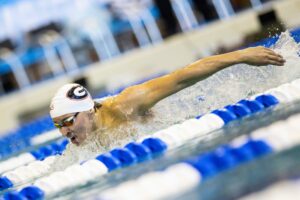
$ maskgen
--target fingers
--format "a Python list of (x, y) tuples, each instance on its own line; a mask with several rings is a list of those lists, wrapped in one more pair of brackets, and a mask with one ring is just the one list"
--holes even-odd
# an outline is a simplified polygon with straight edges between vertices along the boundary
[(270, 65), (283, 66), (285, 62), (285, 60), (281, 55), (270, 49), (265, 47), (259, 46), (260, 47), (255, 47), (251, 49), (249, 49), (249, 53), (250, 57), (251, 58), (249, 63), (251, 63), (260, 66), (267, 65), (272, 64)]
[(268, 61), (271, 61), (276, 62), (276, 65), (280, 66), (284, 65), (285, 61), (286, 60), (281, 57), (282, 56), (275, 55), (277, 56), (272, 55), (268, 55), (267, 57)]
[(285, 60), (277, 56), (275, 56), (269, 55), (267, 58), (268, 65), (269, 64), (280, 66), (283, 66), (285, 62)]
[(269, 59), (268, 64), (279, 66), (283, 66), (284, 64), (284, 63), (276, 61), (277, 60), (270, 60)]
[(272, 55), (277, 56), (283, 59), (283, 57), (279, 54), (272, 50), (268, 48), (264, 48), (264, 51), (269, 54)]
[(266, 55), (267, 59), (269, 64), (280, 66), (283, 66), (286, 61), (285, 60), (280, 54), (278, 54), (272, 50), (268, 48), (262, 47), (263, 50)]

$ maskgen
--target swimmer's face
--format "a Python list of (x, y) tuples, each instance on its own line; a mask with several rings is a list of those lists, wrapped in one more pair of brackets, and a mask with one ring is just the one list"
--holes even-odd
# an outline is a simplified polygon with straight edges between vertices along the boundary
[(93, 124), (91, 120), (91, 115), (93, 114), (89, 111), (85, 111), (87, 112), (73, 113), (64, 115), (59, 117), (53, 118), (53, 122), (62, 125), (62, 127), (59, 127), (59, 131), (61, 132), (63, 136), (68, 137), (71, 141), (74, 144), (78, 146), (82, 144), (86, 139), (88, 133), (92, 132)]

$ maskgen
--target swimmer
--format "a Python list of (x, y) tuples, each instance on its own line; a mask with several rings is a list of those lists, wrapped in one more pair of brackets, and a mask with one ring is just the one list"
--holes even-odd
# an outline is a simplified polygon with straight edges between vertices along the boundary
[(271, 64), (272, 65), (280, 66), (284, 65), (285, 61), (282, 56), (267, 48), (261, 47), (254, 47), (219, 55), (217, 55), (201, 59), (187, 66), (164, 76), (156, 78), (141, 84), (129, 87), (116, 96), (110, 97), (100, 103), (93, 100), (90, 94), (85, 88), (78, 84), (67, 84), (61, 87), (52, 99), (50, 107), (50, 114), (55, 126), (59, 129), (63, 136), (68, 137), (72, 143), (78, 146), (82, 145), (88, 137), (88, 134), (100, 129), (104, 129), (108, 130), (116, 128), (126, 124), (139, 118), (147, 118), (150, 109), (161, 100), (208, 77), (221, 70), (236, 64), (244, 63), (249, 65), (262, 66)]

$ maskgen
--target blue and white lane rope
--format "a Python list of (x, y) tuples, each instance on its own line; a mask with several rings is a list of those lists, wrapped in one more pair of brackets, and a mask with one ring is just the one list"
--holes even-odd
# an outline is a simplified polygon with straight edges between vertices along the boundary
[(183, 144), (188, 140), (192, 139), (198, 136), (204, 135), (210, 132), (218, 129), (222, 127), (226, 124), (234, 120), (240, 119), (243, 117), (251, 115), (259, 111), (261, 111), (269, 107), (277, 105), (279, 102), (275, 97), (271, 95), (264, 94), (259, 96), (252, 100), (242, 100), (236, 104), (232, 105), (229, 105), (222, 109), (215, 110), (208, 114), (203, 115), (197, 119), (191, 119), (184, 122), (180, 124), (175, 125), (163, 130), (157, 132), (150, 136), (145, 136), (147, 137), (141, 139), (150, 138), (156, 138), (160, 139), (167, 144), (169, 150)]
[(51, 155), (60, 154), (64, 151), (65, 148), (68, 143), (68, 140), (64, 139), (65, 140), (58, 141), (46, 146), (40, 147), (39, 149), (29, 152), (23, 153), (17, 156), (18, 157), (13, 157), (9, 159), (0, 162), (0, 174), (1, 174), (10, 170), (12, 170), (20, 166), (23, 166), (37, 160), (42, 160)]
[(250, 137), (242, 136), (233, 140), (230, 144), (221, 146), (213, 151), (197, 156), (186, 161), (172, 166), (163, 171), (147, 173), (135, 180), (133, 180), (122, 183), (116, 187), (107, 190), (101, 193), (98, 197), (101, 199), (108, 199), (112, 200), (117, 199), (161, 199), (170, 197), (184, 193), (192, 189), (207, 179), (212, 177), (224, 171), (271, 153), (276, 153), (300, 144), (300, 124), (300, 115), (298, 114), (286, 120), (274, 123), (270, 126), (259, 129), (251, 133)]
[[(7, 168), (2, 167), (1, 170), (5, 171), (0, 178), (0, 190), (7, 189), (27, 182), (44, 174), (48, 172), (56, 156), (61, 154), (64, 150), (69, 141), (64, 139), (64, 140), (42, 147), (30, 153), (24, 153), (17, 157), (15, 157), (19, 159), (13, 163), (11, 162), (15, 161), (11, 159), (6, 162), (0, 163), (1, 164)], [(22, 165), (11, 170), (6, 170), (13, 167), (18, 165), (22, 163), (26, 163), (28, 165)]]
[(51, 141), (61, 138), (62, 138), (62, 134), (59, 131), (59, 129), (56, 129), (49, 131), (42, 134), (40, 134), (31, 138), (30, 141), (30, 146), (34, 146), (43, 144), (48, 142)]
[[(263, 94), (270, 94), (277, 99), (280, 103), (284, 103), (300, 99), (299, 94), (300, 96), (300, 79), (298, 79), (289, 84), (285, 84), (276, 88), (267, 91)], [(242, 100), (237, 104), (227, 106), (224, 108), (234, 113), (237, 117), (241, 117), (246, 116), (252, 113), (263, 110), (266, 107), (261, 103), (263, 99), (259, 101), (254, 100), (258, 96), (255, 96), (250, 99), (246, 100)], [(224, 125), (222, 121), (220, 121), (220, 117), (209, 114), (202, 116), (201, 121), (207, 121), (207, 126), (202, 125), (196, 129), (205, 133), (211, 130), (214, 130), (223, 126)], [(11, 161), (6, 164), (0, 162), (0, 173), (28, 163), (34, 159), (31, 154), (25, 154), (19, 157), (22, 158), (12, 158)], [(164, 134), (163, 132), (167, 132), (171, 130), (163, 130), (156, 133), (159, 138), (163, 138), (167, 141), (165, 142), (174, 143), (170, 146), (176, 146), (176, 138), (169, 137), (168, 134)], [(223, 118), (222, 120), (226, 123), (236, 118), (232, 115), (225, 111), (225, 112), (221, 110), (213, 112), (216, 114), (220, 114)], [(197, 126), (194, 119), (190, 119), (192, 120), (185, 122), (182, 124), (185, 130), (189, 125), (193, 125)], [(173, 127), (169, 129), (175, 129)]]
[[(100, 155), (95, 159), (87, 162), (99, 163), (97, 164), (103, 166), (99, 172), (100, 174), (104, 174), (108, 172), (116, 169), (125, 167), (150, 159), (156, 155), (164, 152), (168, 149), (181, 144), (187, 140), (197, 136), (200, 130), (206, 133), (219, 128), (230, 121), (235, 119), (240, 118), (226, 109), (213, 111), (218, 114), (208, 114), (203, 116), (199, 119), (191, 119), (179, 125), (173, 126), (154, 135), (154, 137), (145, 138), (141, 143), (130, 143), (125, 146), (125, 148), (120, 148), (114, 149), (108, 153)], [(98, 174), (88, 175), (92, 173), (85, 173), (82, 171), (86, 170), (83, 165), (76, 164), (67, 168), (66, 170), (59, 172), (60, 176), (53, 176), (51, 175), (37, 180), (33, 185), (39, 188), (44, 192), (46, 196), (60, 191), (67, 187), (74, 186), (80, 184), (84, 184), (88, 181), (96, 178)], [(65, 180), (68, 180), (69, 174), (81, 174), (76, 177), (76, 179), (70, 179), (72, 185), (67, 184), (60, 185), (61, 180), (60, 177), (64, 177), (62, 174), (66, 174)], [(242, 104), (237, 106), (233, 105), (232, 107), (238, 110), (242, 113), (240, 109), (243, 108), (248, 111)], [(267, 100), (270, 97), (266, 97)], [(244, 116), (241, 113), (240, 116)], [(59, 185), (56, 188), (55, 185)]]
[[(65, 170), (60, 172), (56, 172), (48, 176), (39, 179), (34, 182), (33, 186), (25, 187), (18, 193), (7, 193), (5, 198), (10, 199), (12, 195), (27, 195), (38, 194), (43, 196), (50, 196), (67, 188), (82, 184), (94, 179), (113, 170), (120, 168), (129, 166), (150, 159), (155, 155), (163, 153), (170, 147), (169, 145), (175, 143), (170, 143), (164, 142), (163, 138), (146, 138), (140, 143), (130, 143), (123, 148), (118, 148), (113, 150), (109, 153), (103, 154), (92, 160), (87, 161), (81, 165), (80, 164), (72, 165)], [(222, 122), (221, 118), (213, 114), (207, 114), (198, 120), (196, 119), (189, 120), (185, 122), (183, 127), (179, 127), (175, 124), (176, 129), (172, 128), (166, 129), (170, 131), (164, 131), (164, 136), (172, 137), (173, 141), (177, 141), (176, 146), (182, 140), (189, 139), (196, 136), (197, 129), (205, 125), (206, 131), (210, 131), (214, 128), (218, 128), (215, 123), (211, 123), (212, 119), (218, 120), (219, 124), (224, 125), (224, 121)], [(229, 122), (230, 117), (234, 116), (230, 111), (224, 109), (216, 112)], [(78, 174), (75, 178), (73, 174)], [(184, 134), (189, 132), (191, 134)], [(235, 120), (238, 117), (234, 117)], [(181, 130), (176, 132), (175, 130)], [(227, 116), (229, 112), (229, 117)]]
[[(194, 119), (188, 120), (181, 124), (175, 125), (167, 129), (157, 132), (151, 137), (143, 139), (142, 143), (131, 143), (124, 148), (116, 149), (109, 153), (98, 156), (93, 162), (96, 163), (100, 162), (106, 166), (108, 172), (119, 168), (128, 166), (151, 158), (156, 154), (162, 153), (168, 149), (170, 149), (182, 144), (187, 140), (205, 133), (215, 130), (232, 121), (259, 111), (279, 103), (278, 99), (271, 95), (263, 94), (264, 95), (257, 96), (249, 100), (242, 100), (236, 104), (227, 106), (223, 109), (216, 110), (211, 113), (201, 116), (198, 120)], [(45, 177), (37, 180), (35, 184), (39, 185), (41, 181), (43, 184), (39, 186), (44, 189), (40, 191), (44, 191), (44, 195), (50, 195), (56, 192), (62, 191), (64, 187), (58, 187), (48, 188), (46, 187), (54, 184), (51, 182), (60, 182), (54, 178)], [(79, 179), (82, 184), (89, 180), (85, 178)], [(282, 94), (286, 95), (290, 93), (289, 91), (283, 91)], [(81, 165), (75, 165), (79, 168), (82, 169)], [(74, 181), (73, 183), (79, 184), (78, 182)]]

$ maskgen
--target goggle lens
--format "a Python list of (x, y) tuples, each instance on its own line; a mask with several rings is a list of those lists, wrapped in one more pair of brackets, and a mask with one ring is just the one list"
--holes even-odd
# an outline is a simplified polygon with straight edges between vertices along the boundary
[(57, 128), (59, 128), (59, 129), (63, 127), (67, 127), (72, 126), (74, 122), (76, 117), (77, 117), (78, 113), (75, 114), (75, 115), (68, 118), (59, 123), (54, 122), (54, 126)]

